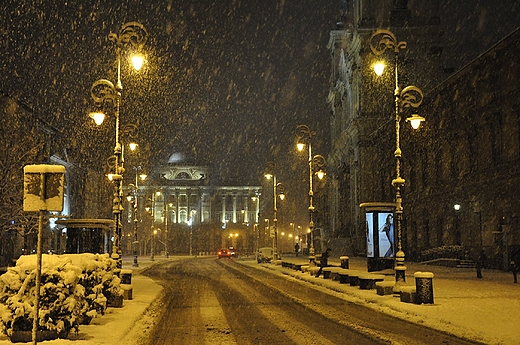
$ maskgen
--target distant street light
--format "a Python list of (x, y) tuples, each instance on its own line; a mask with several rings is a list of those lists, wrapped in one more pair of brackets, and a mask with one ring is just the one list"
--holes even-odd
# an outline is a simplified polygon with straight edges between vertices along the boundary
[(164, 223), (165, 231), (165, 254), (166, 258), (169, 258), (168, 240), (169, 238), (169, 228), (170, 212), (171, 208), (175, 205), (171, 202), (167, 203), (165, 199), (164, 203), (165, 211)]
[(276, 175), (271, 171), (274, 170), (274, 165), (271, 165), (263, 176), (268, 180), (273, 179), (273, 228), (274, 232), (273, 245), (273, 256), (275, 259), (279, 259), (278, 248), (278, 243), (277, 222), (277, 200), (278, 196), (283, 202), (285, 196), (283, 183), (278, 182), (277, 184)]
[(190, 215), (190, 219), (189, 217), (188, 224), (190, 229), (189, 236), (189, 255), (192, 256), (193, 254), (193, 225), (197, 211), (195, 210), (191, 210)]
[[(378, 30), (371, 35), (370, 42), (370, 47), (373, 53), (378, 56), (384, 53), (388, 49), (394, 50), (395, 60), (394, 72), (395, 74), (395, 118), (396, 148), (394, 154), (396, 161), (396, 178), (392, 181), (392, 185), (396, 188), (395, 203), (397, 238), (396, 269), (396, 282), (405, 282), (405, 269), (404, 265), (405, 255), (402, 246), (402, 224), (403, 212), (401, 190), (406, 181), (401, 177), (401, 158), (402, 152), (400, 146), (400, 131), (401, 111), (405, 108), (411, 107), (416, 109), (422, 102), (423, 98), (423, 94), (421, 90), (414, 86), (409, 86), (401, 90), (398, 81), (398, 59), (399, 51), (407, 47), (407, 42), (398, 42), (394, 34), (387, 30)], [(415, 113), (405, 121), (410, 122), (413, 128), (416, 130), (425, 119)], [(379, 73), (383, 73), (381, 68)]]
[(260, 192), (256, 192), (254, 196), (251, 197), (251, 199), (255, 204), (255, 209), (254, 226), (253, 226), (255, 234), (256, 239), (255, 252), (258, 252), (259, 246), (260, 233), (259, 226), (259, 212), (260, 196)]
[(264, 222), (267, 223), (267, 227), (264, 228), (264, 234), (263, 239), (264, 237), (264, 241), (263, 245), (266, 246), (268, 242), (267, 238), (270, 236), (270, 219), (265, 217)]
[(139, 193), (139, 186), (138, 182), (140, 178), (142, 182), (146, 179), (147, 175), (142, 173), (140, 174), (138, 173), (142, 170), (141, 166), (133, 167), (135, 171), (135, 184), (129, 184), (132, 189), (132, 194), (128, 195), (128, 200), (132, 206), (133, 210), (133, 214), (134, 232), (132, 245), (133, 249), (133, 254), (134, 258), (133, 263), (133, 267), (138, 267), (138, 252), (139, 244), (138, 237), (139, 209), (138, 205)]
[[(315, 252), (314, 245), (314, 212), (313, 197), (314, 193), (313, 188), (313, 176), (316, 175), (320, 180), (324, 178), (325, 172), (321, 169), (325, 164), (325, 158), (321, 155), (312, 155), (312, 148), (311, 139), (317, 133), (311, 130), (307, 125), (297, 125), (296, 133), (298, 140), (297, 147), (299, 151), (304, 151), (306, 144), (308, 148), (309, 181), (309, 208), (308, 206), (309, 213), (310, 245), (309, 252), (309, 256), (314, 256)], [(319, 169), (316, 173), (315, 169)]]

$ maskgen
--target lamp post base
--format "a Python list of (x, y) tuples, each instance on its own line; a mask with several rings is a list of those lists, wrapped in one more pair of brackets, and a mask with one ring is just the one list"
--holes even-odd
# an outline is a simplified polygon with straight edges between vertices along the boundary
[(400, 282), (404, 283), (406, 280), (405, 276), (406, 272), (406, 266), (399, 266), (395, 268), (395, 274), (396, 282)]
[(401, 250), (396, 253), (396, 263), (395, 272), (396, 282), (405, 282), (406, 278), (405, 279), (406, 270), (406, 266), (404, 266), (405, 255), (403, 251)]

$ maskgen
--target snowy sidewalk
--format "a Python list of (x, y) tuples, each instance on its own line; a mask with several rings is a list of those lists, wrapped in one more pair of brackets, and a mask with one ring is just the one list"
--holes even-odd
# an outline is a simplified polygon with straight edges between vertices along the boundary
[[(339, 292), (346, 299), (363, 304), (386, 313), (463, 337), (488, 344), (512, 345), (520, 344), (520, 284), (513, 284), (513, 274), (499, 271), (483, 270), (481, 279), (477, 278), (475, 269), (441, 267), (407, 262), (406, 285), (415, 285), (413, 273), (418, 271), (425, 272), (433, 272), (434, 304), (416, 304), (401, 302), (399, 298), (392, 295), (383, 296), (377, 295), (376, 290), (360, 290), (359, 288), (328, 279), (316, 278), (309, 274), (276, 265), (266, 264), (258, 264), (253, 260), (243, 259), (241, 263), (262, 269), (268, 269), (280, 274), (286, 274), (319, 286), (330, 293)], [(350, 258), (350, 269), (366, 271), (367, 267), (365, 258)], [(386, 281), (394, 281), (393, 269), (375, 273), (383, 273)]]

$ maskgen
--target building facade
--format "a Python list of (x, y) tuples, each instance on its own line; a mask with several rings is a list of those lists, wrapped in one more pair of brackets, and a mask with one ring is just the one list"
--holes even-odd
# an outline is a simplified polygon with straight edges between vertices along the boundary
[[(215, 253), (218, 249), (233, 246), (241, 253), (253, 253), (260, 239), (258, 229), (261, 193), (261, 186), (215, 186), (211, 184), (211, 175), (207, 167), (174, 164), (160, 167), (149, 181), (141, 183), (138, 189), (140, 221), (139, 225), (141, 248), (143, 254), (150, 251), (153, 240), (157, 251), (166, 251), (170, 254), (184, 254)], [(124, 231), (127, 237), (132, 238), (133, 209), (128, 204), (125, 208), (126, 213)], [(127, 240), (127, 249), (131, 248)]]
[(511, 258), (517, 262), (520, 258), (520, 225), (518, 221), (520, 198), (518, 194), (520, 187), (520, 104), (516, 98), (520, 88), (520, 65), (517, 60), (520, 49), (520, 29), (516, 30), (429, 92), (423, 111), (428, 118), (428, 125), (420, 135), (408, 137), (414, 148), (410, 153), (410, 162), (407, 170), (410, 181), (407, 191), (410, 201), (407, 240), (411, 251), (415, 256), (427, 260), (433, 249), (448, 246), (462, 246), (465, 254), (475, 261), (480, 260), (489, 267), (506, 269)]
[[(494, 152), (505, 151), (504, 134), (511, 138), (513, 118), (519, 115), (513, 111), (499, 122), (494, 116), (501, 110), (489, 111), (493, 106), (485, 101), (515, 109), (513, 98), (506, 102), (496, 90), (514, 89), (519, 86), (509, 75), (517, 73), (517, 69), (509, 67), (512, 63), (511, 52), (499, 59), (483, 57), (494, 45), (517, 28), (517, 24), (507, 19), (511, 13), (519, 13), (519, 6), (491, 5), (481, 1), (459, 2), (438, 0), (424, 1), (345, 1), (341, 20), (330, 34), (329, 47), (331, 55), (331, 86), (328, 99), (331, 109), (331, 152), (327, 160), (329, 171), (329, 227), (333, 241), (340, 251), (351, 254), (366, 254), (366, 230), (363, 210), (358, 206), (364, 202), (395, 202), (395, 190), (391, 182), (396, 176), (396, 160), (394, 156), (396, 137), (394, 88), (395, 84), (395, 62), (398, 61), (398, 83), (401, 90), (410, 84), (419, 87), (424, 95), (423, 103), (416, 111), (427, 120), (422, 130), (414, 133), (402, 119), (400, 133), (402, 156), (401, 174), (406, 182), (403, 191), (403, 245), (407, 260), (424, 260), (444, 256), (465, 256), (476, 261), (486, 256), (488, 266), (501, 267), (514, 250), (514, 211), (502, 215), (503, 205), (514, 205), (515, 199), (502, 200), (497, 193), (483, 193), (497, 181), (507, 181), (505, 190), (519, 190), (511, 172), (486, 163), (493, 162)], [(397, 49), (397, 59), (392, 49), (377, 57), (370, 48), (372, 34), (381, 28), (394, 33), (398, 43), (405, 42), (406, 48)], [(382, 77), (377, 78), (372, 69), (373, 62), (383, 58), (390, 66)], [(486, 147), (490, 153), (485, 159), (472, 145), (478, 142), (481, 147), (486, 140), (492, 140)], [(469, 171), (486, 170), (488, 179), (480, 179), (480, 184)], [(466, 214), (452, 212), (454, 203), (459, 203)], [(490, 72), (500, 70), (507, 71), (508, 79)], [(464, 123), (460, 117), (469, 111), (473, 114)], [(490, 77), (479, 70), (488, 65)], [(508, 87), (495, 85), (499, 80), (508, 82)], [(468, 87), (469, 74), (473, 83), (481, 87)], [(481, 193), (470, 193), (469, 185)], [(511, 46), (505, 49), (514, 52), (517, 47)], [(403, 109), (403, 118), (408, 117), (407, 109)], [(506, 164), (513, 170), (511, 158)], [(485, 16), (493, 12), (493, 19)], [(515, 151), (508, 145), (507, 152)], [(456, 190), (465, 192), (457, 196)]]
[[(38, 216), (36, 212), (23, 212), (24, 178), (24, 166), (38, 164), (58, 164), (66, 167), (66, 179), (64, 209), (61, 215), (68, 215), (72, 207), (76, 206), (78, 199), (70, 199), (71, 191), (79, 189), (78, 184), (71, 180), (71, 175), (77, 172), (74, 165), (59, 157), (63, 149), (60, 130), (53, 126), (39, 115), (30, 107), (13, 96), (0, 92), (0, 138), (4, 148), (0, 153), (1, 170), (0, 187), (0, 240), (3, 244), (0, 249), (0, 267), (12, 266), (20, 255), (33, 253), (37, 248)], [(55, 218), (50, 214), (46, 214), (42, 236), (43, 240), (42, 247), (46, 250), (54, 250), (60, 241), (62, 235), (55, 226)]]

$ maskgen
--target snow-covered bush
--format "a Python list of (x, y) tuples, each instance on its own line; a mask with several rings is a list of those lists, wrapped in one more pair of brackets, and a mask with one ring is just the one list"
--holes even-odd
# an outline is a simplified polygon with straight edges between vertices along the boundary
[(113, 299), (116, 296), (120, 296), (124, 293), (120, 286), (120, 279), (115, 273), (117, 267), (115, 261), (110, 258), (109, 254), (95, 254), (85, 253), (83, 254), (66, 254), (62, 256), (71, 260), (73, 264), (81, 269), (81, 274), (79, 278), (78, 284), (82, 285), (85, 289), (85, 297), (88, 303), (89, 307), (84, 316), (83, 322), (87, 323), (94, 317), (104, 314), (107, 306), (107, 300)]
[[(78, 282), (81, 273), (80, 269), (72, 264), (71, 260), (53, 255), (43, 255), (40, 292), (39, 325), (39, 330), (55, 331), (59, 337), (66, 337), (72, 328), (77, 329), (80, 316), (89, 308), (84, 296), (85, 290)], [(30, 331), (32, 327), (36, 297), (36, 255), (21, 256), (15, 267), (9, 268), (8, 272), (0, 276), (0, 329), (10, 337), (14, 331)]]
[[(78, 329), (80, 323), (85, 323), (95, 316), (104, 314), (109, 300), (122, 295), (123, 291), (120, 287), (120, 279), (116, 274), (116, 263), (106, 254), (87, 254), (42, 255), (42, 270), (40, 294), (39, 323), (39, 329), (57, 332), (59, 337), (66, 337), (72, 329)], [(35, 288), (36, 272), (36, 255), (20, 256), (15, 267), (9, 268), (8, 272), (0, 276), (0, 331), (9, 336), (15, 331), (30, 331), (32, 327), (36, 292)]]

